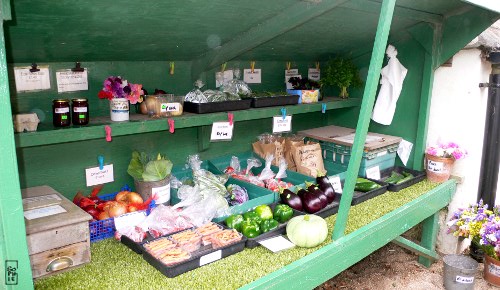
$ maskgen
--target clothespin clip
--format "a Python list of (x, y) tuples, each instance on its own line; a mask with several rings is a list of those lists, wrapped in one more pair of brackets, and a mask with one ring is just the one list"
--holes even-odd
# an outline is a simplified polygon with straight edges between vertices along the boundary
[(316, 62), (315, 65), (317, 70), (320, 70), (320, 62)]
[(75, 67), (71, 69), (71, 71), (76, 72), (84, 72), (84, 68), (81, 67), (81, 63), (79, 62), (75, 62)]
[(221, 72), (224, 72), (226, 68), (227, 62), (226, 62), (222, 64), (221, 67)]
[(176, 62), (170, 62), (170, 68), (169, 73), (170, 75), (174, 75), (175, 63)]
[(110, 126), (108, 125), (106, 125), (105, 128), (106, 136), (106, 140), (107, 142), (111, 142), (112, 141), (112, 137), (111, 135), (112, 131)]
[(283, 107), (282, 109), (281, 107), (281, 111), (283, 120), (287, 119), (286, 118), (287, 112), (286, 108)]
[(287, 71), (291, 69), (291, 62), (286, 62), (286, 67)]
[(169, 118), (168, 121), (169, 128), (169, 132), (173, 134), (175, 131), (175, 123), (174, 119)]
[(326, 109), (327, 107), (326, 103), (322, 103), (322, 113), (326, 113)]
[(228, 117), (229, 125), (231, 126), (233, 125), (234, 115), (233, 113), (228, 113)]
[(98, 158), (99, 168), (99, 170), (103, 170), (104, 162), (104, 157), (101, 155), (100, 155), (96, 158)]
[(250, 64), (251, 73), (254, 73), (255, 63), (255, 61), (251, 61)]
[(41, 70), (38, 68), (36, 63), (32, 63), (31, 68), (29, 71), (33, 73), (33, 72), (37, 72)]

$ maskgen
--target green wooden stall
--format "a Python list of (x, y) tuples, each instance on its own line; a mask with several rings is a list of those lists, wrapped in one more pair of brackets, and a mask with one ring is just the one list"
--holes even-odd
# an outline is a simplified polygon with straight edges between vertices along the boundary
[[(263, 73), (263, 83), (250, 86), (255, 91), (279, 91), (284, 89), (284, 71), (288, 62), (302, 73), (319, 61), (323, 67), (332, 56), (350, 55), (361, 70), (364, 88), (352, 90), (348, 100), (325, 97), (326, 113), (322, 113), (322, 104), (287, 106), (287, 112), (293, 115), (293, 129), (299, 130), (332, 124), (356, 128), (353, 156), (349, 164), (343, 197), (332, 236), (334, 242), (250, 284), (247, 288), (310, 288), (325, 281), (391, 241), (418, 251), (422, 256), (421, 262), (428, 265), (436, 255), (434, 248), (437, 229), (437, 212), (448, 204), (455, 188), (453, 181), (446, 183), (348, 235), (344, 235), (356, 176), (360, 165), (364, 141), (368, 131), (399, 136), (415, 144), (409, 163), (412, 168), (421, 169), (427, 129), (434, 70), (500, 17), (492, 8), (477, 6), (471, 1), (447, 0), (363, 0), (193, 1), (96, 1), (0, 0), (0, 121), (0, 259), (18, 261), (19, 284), (5, 286), (10, 289), (28, 289), (33, 287), (26, 243), (20, 188), (48, 184), (69, 198), (85, 185), (83, 169), (97, 165), (97, 155), (104, 155), (105, 162), (114, 164), (115, 182), (105, 187), (108, 192), (116, 191), (124, 184), (133, 182), (126, 172), (131, 150), (163, 151), (176, 164), (182, 164), (188, 154), (199, 152), (202, 158), (247, 151), (257, 135), (271, 130), (271, 117), (280, 114), (280, 107), (234, 111), (235, 135), (232, 142), (209, 143), (208, 136), (212, 122), (227, 119), (227, 114), (185, 115), (175, 118), (176, 133), (169, 134), (167, 120), (146, 120), (138, 118), (126, 123), (110, 123), (108, 102), (96, 98), (104, 79), (110, 75), (119, 75), (152, 91), (157, 87), (182, 96), (192, 89), (194, 80), (203, 79), (211, 89), (215, 85), (214, 74), (224, 62), (227, 67), (249, 68), (252, 60)], [(399, 51), (398, 58), (409, 69), (392, 126), (369, 123), (387, 43), (393, 44)], [(88, 97), (92, 120), (89, 126), (54, 129), (51, 123), (51, 102), (55, 98)], [(50, 67), (52, 89), (36, 92), (16, 92), (13, 68), (33, 64)], [(89, 71), (89, 91), (57, 93), (55, 74), (56, 70), (72, 68), (78, 61)], [(13, 133), (12, 113), (36, 112), (42, 121), (36, 133)], [(421, 221), (425, 225), (420, 245), (398, 236)], [(111, 125), (113, 142), (105, 142), (105, 125)], [(327, 87), (324, 96), (336, 96), (338, 91)], [(174, 75), (169, 74), (170, 63), (175, 63)], [(6, 285), (2, 267), (0, 285)]]

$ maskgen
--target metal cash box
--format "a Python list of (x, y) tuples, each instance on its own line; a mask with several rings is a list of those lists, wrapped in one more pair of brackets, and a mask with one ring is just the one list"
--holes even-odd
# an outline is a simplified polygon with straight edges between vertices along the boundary
[(33, 278), (35, 278), (60, 272), (90, 262), (90, 248), (89, 227), (88, 222), (92, 217), (52, 188), (48, 186), (39, 186), (22, 189), (22, 193), (28, 248), (30, 259)]

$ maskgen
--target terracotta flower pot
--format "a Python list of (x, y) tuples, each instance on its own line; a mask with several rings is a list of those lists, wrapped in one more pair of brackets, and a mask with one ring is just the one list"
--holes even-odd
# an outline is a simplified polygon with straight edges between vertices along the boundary
[(500, 261), (496, 260), (486, 254), (484, 257), (484, 267), (483, 276), (486, 281), (491, 284), (496, 286), (500, 286)]
[(427, 178), (431, 181), (441, 183), (448, 180), (450, 176), (455, 160), (454, 158), (448, 158), (438, 157), (427, 154), (425, 154), (426, 160), (425, 164), (426, 166)]

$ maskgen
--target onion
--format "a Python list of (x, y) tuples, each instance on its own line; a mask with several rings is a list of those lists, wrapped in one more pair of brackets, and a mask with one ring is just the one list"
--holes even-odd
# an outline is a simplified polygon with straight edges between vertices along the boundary
[(104, 204), (103, 211), (107, 214), (109, 218), (115, 217), (127, 213), (127, 206), (125, 203), (117, 201), (109, 201)]
[(100, 213), (97, 218), (98, 220), (102, 220), (110, 218), (107, 212), (105, 211), (104, 211)]
[(139, 203), (139, 204), (144, 202), (142, 198), (139, 194), (135, 192), (125, 191), (121, 191), (116, 195), (115, 200), (129, 204), (130, 203)]

